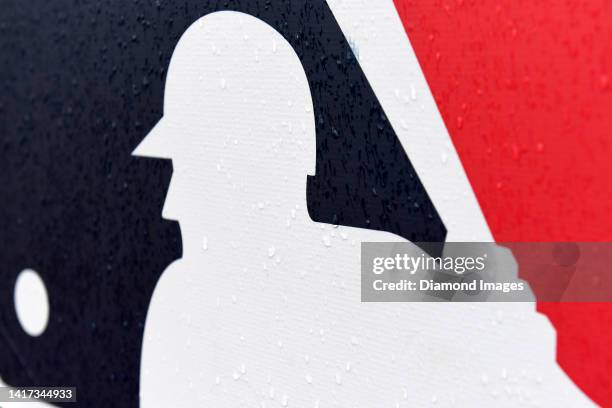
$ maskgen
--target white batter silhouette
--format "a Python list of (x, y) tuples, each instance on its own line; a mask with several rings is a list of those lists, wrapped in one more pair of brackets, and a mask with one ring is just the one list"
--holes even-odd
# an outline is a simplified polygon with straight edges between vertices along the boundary
[(180, 222), (184, 255), (165, 270), (154, 292), (146, 322), (141, 371), (141, 406), (149, 407), (410, 407), (436, 404), (443, 406), (514, 406), (519, 404), (547, 406), (576, 406), (589, 404), (555, 363), (555, 333), (547, 320), (536, 312), (532, 303), (360, 303), (360, 243), (367, 241), (403, 241), (393, 234), (315, 223), (309, 217), (306, 202), (306, 176), (315, 172), (315, 123), (309, 86), (298, 56), (282, 36), (257, 18), (234, 12), (218, 12), (203, 17), (185, 32), (172, 56), (165, 89), (164, 117), (136, 150), (135, 155), (171, 158), (175, 169), (162, 216)]

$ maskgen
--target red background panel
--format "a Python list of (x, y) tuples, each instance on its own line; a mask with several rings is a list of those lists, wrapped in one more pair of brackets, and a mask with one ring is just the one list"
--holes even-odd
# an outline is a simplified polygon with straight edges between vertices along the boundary
[[(612, 1), (557, 1), (395, 0), (396, 6), (450, 134), (487, 220), (497, 241), (612, 241)], [(578, 386), (596, 402), (605, 406), (612, 406), (612, 304), (540, 304), (537, 308), (549, 317), (558, 332), (558, 362)]]

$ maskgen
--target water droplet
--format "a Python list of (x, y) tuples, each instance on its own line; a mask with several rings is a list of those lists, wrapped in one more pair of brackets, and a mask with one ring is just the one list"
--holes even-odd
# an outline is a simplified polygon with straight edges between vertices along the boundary
[(335, 381), (337, 385), (341, 385), (342, 383), (342, 379), (339, 373), (336, 373), (335, 377)]
[(310, 375), (306, 375), (305, 378), (305, 379), (308, 384), (312, 384), (313, 379), (312, 378)]
[(514, 144), (513, 143), (511, 148), (512, 152), (512, 156), (513, 160), (518, 161), (520, 158), (522, 152), (518, 145)]
[(503, 312), (502, 310), (498, 310), (497, 313), (497, 321), (501, 323), (503, 319)]
[(481, 379), (482, 383), (484, 384), (488, 384), (489, 380), (488, 375), (487, 377), (486, 373), (483, 373)]
[(331, 240), (329, 236), (328, 235), (324, 235), (323, 238), (323, 242), (326, 247), (330, 247), (331, 245)]
[(205, 252), (208, 248), (208, 241), (207, 237), (204, 237), (203, 240), (202, 244), (202, 248)]
[(268, 257), (272, 258), (273, 257), (275, 253), (275, 249), (274, 247), (270, 247), (269, 249), (268, 247)]
[(608, 88), (609, 84), (610, 81), (608, 76), (604, 74), (605, 75), (601, 75), (600, 80), (600, 86), (602, 90), (606, 90)]

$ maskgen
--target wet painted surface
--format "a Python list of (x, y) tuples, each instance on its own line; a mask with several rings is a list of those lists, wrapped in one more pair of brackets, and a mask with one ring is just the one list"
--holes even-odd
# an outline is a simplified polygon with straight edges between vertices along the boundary
[[(578, 2), (551, 2), (505, 1), (499, 2), (394, 0), (397, 8), (439, 108), (494, 236), (497, 241), (610, 241), (612, 226), (612, 186), (608, 175), (612, 173), (610, 131), (612, 124), (612, 4), (604, 1)], [(551, 319), (558, 332), (558, 361), (574, 381), (595, 401), (606, 406), (612, 405), (612, 386), (610, 376), (612, 329), (612, 308), (605, 303), (551, 304), (537, 306)]]
[[(166, 67), (179, 36), (196, 18), (215, 10), (230, 8), (254, 14), (277, 29), (292, 44), (306, 70), (313, 98), (317, 132), (317, 176), (308, 180), (309, 215), (316, 221), (391, 231), (413, 241), (443, 241), (447, 232), (414, 171), (327, 5), (320, 1), (274, 5), (269, 2), (185, 2), (170, 4), (135, 2), (105, 5), (94, 2), (10, 2), (3, 7), (0, 19), (0, 53), (4, 68), (0, 74), (1, 98), (0, 224), (3, 247), (0, 256), (2, 271), (1, 301), (2, 348), (13, 352), (0, 354), (1, 377), (10, 384), (75, 385), (79, 391), (79, 407), (137, 406), (141, 339), (148, 303), (160, 273), (182, 252), (177, 225), (159, 218), (171, 170), (170, 163), (131, 157), (130, 153), (162, 115), (163, 87)], [(48, 327), (40, 337), (31, 338), (21, 330), (12, 306), (12, 291), (17, 274), (28, 267), (38, 271), (49, 292), (50, 314)]]

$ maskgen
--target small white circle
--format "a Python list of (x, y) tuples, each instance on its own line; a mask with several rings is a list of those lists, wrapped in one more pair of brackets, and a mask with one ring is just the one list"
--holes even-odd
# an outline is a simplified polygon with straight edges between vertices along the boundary
[(16, 313), (19, 321), (25, 332), (31, 336), (40, 336), (44, 331), (48, 323), (49, 315), (49, 303), (47, 291), (44, 283), (38, 273), (30, 269), (25, 269), (19, 275), (16, 282), (14, 292), (14, 300)]

